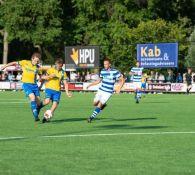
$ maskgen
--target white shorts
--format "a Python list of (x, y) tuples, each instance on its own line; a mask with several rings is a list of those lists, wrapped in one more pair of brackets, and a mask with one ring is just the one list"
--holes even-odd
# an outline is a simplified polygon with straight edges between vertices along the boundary
[(105, 92), (101, 90), (98, 90), (97, 94), (95, 96), (94, 101), (95, 103), (99, 101), (100, 102), (103, 104), (105, 104), (109, 99), (112, 95), (111, 93)]
[(141, 89), (141, 84), (143, 83), (139, 82), (133, 82), (134, 88), (135, 90), (140, 89)]

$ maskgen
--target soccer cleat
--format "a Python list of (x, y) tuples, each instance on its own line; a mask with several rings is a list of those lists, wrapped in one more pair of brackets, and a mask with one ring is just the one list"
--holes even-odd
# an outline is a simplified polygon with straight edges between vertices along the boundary
[(36, 122), (40, 121), (40, 119), (38, 118), (36, 118), (35, 121)]
[(45, 117), (42, 119), (42, 123), (44, 123), (48, 122), (46, 118)]
[(91, 123), (93, 119), (92, 117), (89, 117), (87, 120), (88, 123)]
[(108, 104), (104, 104), (103, 106), (102, 104), (101, 110), (103, 110), (107, 105)]

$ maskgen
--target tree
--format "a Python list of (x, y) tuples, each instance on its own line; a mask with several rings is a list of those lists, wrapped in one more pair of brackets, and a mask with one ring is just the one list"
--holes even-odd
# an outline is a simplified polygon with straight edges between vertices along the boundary
[(189, 67), (195, 68), (195, 28), (191, 35), (189, 40), (191, 44), (190, 45), (187, 57), (186, 58), (186, 66)]
[(76, 12), (76, 16), (73, 22), (75, 24), (74, 37), (74, 43), (78, 44), (91, 45), (100, 45), (101, 49), (102, 57), (106, 55), (110, 57), (115, 67), (124, 71), (128, 71), (130, 67), (135, 64), (136, 56), (136, 43), (161, 42), (180, 42), (179, 53), (180, 53), (180, 64), (183, 64), (184, 59), (181, 55), (186, 55), (189, 46), (185, 42), (185, 40), (188, 35), (187, 24), (190, 24), (188, 18), (181, 18), (177, 20), (176, 19), (169, 22), (163, 19), (159, 19), (157, 13), (156, 20), (154, 20), (152, 15), (150, 5), (151, 1), (147, 1), (124, 0), (126, 1), (118, 0), (117, 1), (111, 0), (104, 1), (96, 0), (89, 0), (85, 1), (79, 0), (74, 0), (74, 7)]
[(4, 30), (4, 34), (6, 34), (5, 31), (10, 35), (3, 35), (5, 37), (7, 36), (7, 41), (10, 42), (14, 39), (17, 39), (21, 41), (29, 42), (33, 43), (35, 47), (41, 48), (43, 45), (47, 45), (55, 41), (56, 37), (60, 36), (62, 30), (61, 25), (60, 13), (62, 12), (60, 6), (60, 2), (55, 0), (31, 0), (27, 1), (19, 0), (7, 0), (0, 6), (0, 19), (1, 17), (0, 25)]

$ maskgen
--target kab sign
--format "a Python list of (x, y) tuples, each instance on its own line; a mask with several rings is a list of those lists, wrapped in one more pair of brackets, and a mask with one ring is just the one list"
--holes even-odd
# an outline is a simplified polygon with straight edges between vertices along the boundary
[(166, 68), (177, 67), (178, 65), (178, 43), (160, 43), (156, 44), (137, 44), (137, 59), (140, 63), (140, 66), (146, 68)]
[(98, 68), (99, 66), (99, 46), (68, 46), (70, 47), (65, 47), (65, 59), (66, 69), (86, 68)]

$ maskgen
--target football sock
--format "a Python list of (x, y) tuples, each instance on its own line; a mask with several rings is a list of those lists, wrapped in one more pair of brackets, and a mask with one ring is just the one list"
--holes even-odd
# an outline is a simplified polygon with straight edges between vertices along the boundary
[(44, 107), (43, 102), (40, 102), (40, 105), (37, 107), (40, 109)]
[(38, 113), (36, 101), (31, 101), (31, 107), (34, 118), (37, 119), (38, 117)]
[(92, 114), (90, 118), (94, 118), (100, 113), (101, 109), (98, 107), (96, 107)]

